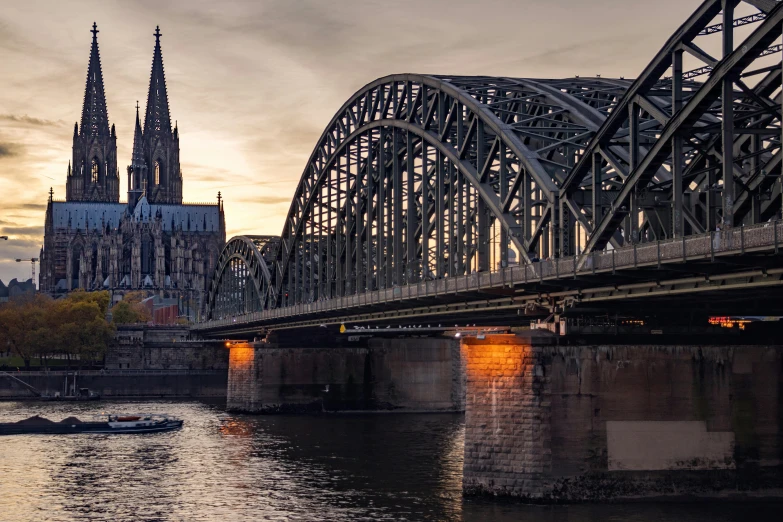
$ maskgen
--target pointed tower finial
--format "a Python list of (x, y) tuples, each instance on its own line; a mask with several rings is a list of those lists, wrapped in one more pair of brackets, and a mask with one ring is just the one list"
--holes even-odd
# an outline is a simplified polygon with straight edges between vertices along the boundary
[(182, 203), (182, 179), (179, 161), (179, 147), (177, 131), (172, 129), (167, 90), (160, 41), (161, 34), (159, 25), (154, 31), (155, 41), (142, 135), (145, 166), (150, 171), (149, 184), (152, 189), (148, 196), (151, 203)]
[(143, 131), (146, 137), (149, 133), (165, 133), (170, 135), (172, 131), (170, 121), (169, 107), (160, 42), (160, 36), (162, 36), (158, 26), (154, 34), (156, 41), (153, 56), (145, 119)]
[(52, 202), (53, 200), (53, 187), (50, 187), (49, 196), (49, 201)]
[[(139, 105), (137, 100), (136, 107), (136, 119), (134, 133), (133, 149), (132, 154), (131, 167), (138, 170), (145, 166), (143, 133), (140, 122), (139, 111)], [(142, 173), (140, 177), (145, 177)], [(137, 190), (140, 187), (136, 186)]]
[(109, 136), (109, 127), (104, 85), (97, 40), (97, 26), (95, 22), (91, 31), (93, 36), (86, 82), (82, 118), (80, 128), (82, 136)]

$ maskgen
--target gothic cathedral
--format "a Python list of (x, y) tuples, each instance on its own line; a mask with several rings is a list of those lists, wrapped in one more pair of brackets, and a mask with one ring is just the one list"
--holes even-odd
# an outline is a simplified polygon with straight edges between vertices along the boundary
[(79, 288), (90, 290), (108, 289), (117, 297), (130, 290), (147, 290), (163, 297), (188, 299), (194, 310), (202, 310), (210, 277), (225, 241), (225, 221), (220, 193), (216, 204), (182, 204), (182, 178), (179, 159), (179, 133), (176, 125), (172, 129), (160, 42), (161, 32), (156, 28), (152, 66), (143, 129), (137, 108), (131, 164), (127, 167), (128, 185), (127, 203), (120, 202), (119, 171), (117, 161), (117, 137), (114, 125), (109, 123), (97, 38), (97, 25), (93, 24), (93, 35), (80, 125), (74, 125), (72, 161), (68, 165), (65, 201), (54, 200), (51, 190), (46, 212), (44, 244), (41, 253), (40, 290), (53, 296)]

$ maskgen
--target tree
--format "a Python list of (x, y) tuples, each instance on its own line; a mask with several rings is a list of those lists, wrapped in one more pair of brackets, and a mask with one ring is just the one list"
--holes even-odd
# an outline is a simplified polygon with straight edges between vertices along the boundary
[[(103, 357), (114, 334), (114, 326), (106, 322), (103, 306), (103, 299), (99, 296), (95, 299), (86, 299), (82, 296), (77, 296), (73, 299), (69, 297), (57, 302), (57, 325), (55, 329), (57, 336), (57, 348), (60, 353), (66, 353), (70, 360), (71, 355), (77, 356), (80, 362), (80, 366), (86, 361), (94, 361)], [(108, 307), (108, 298), (104, 301)]]
[(43, 295), (24, 296), (0, 306), (0, 346), (7, 347), (24, 360), (26, 370), (30, 368), (32, 358), (37, 355), (43, 360), (54, 354), (64, 354), (70, 362), (72, 356), (78, 357), (80, 364), (102, 358), (114, 334), (114, 326), (108, 323), (105, 318), (109, 302), (108, 292), (75, 292), (65, 298), (55, 301)]
[(31, 361), (34, 355), (39, 355), (47, 350), (48, 324), (47, 326), (48, 313), (52, 307), (52, 300), (44, 295), (37, 294), (33, 296), (20, 296), (0, 307), (0, 345), (10, 347), (13, 353), (22, 358), (26, 369), (30, 368)]
[(104, 316), (108, 310), (110, 299), (110, 295), (108, 291), (101, 291), (87, 292), (81, 289), (71, 292), (66, 298), (72, 302), (82, 302), (95, 303)]
[(123, 300), (115, 305), (112, 309), (112, 321), (116, 324), (122, 324), (145, 323), (151, 320), (151, 315), (146, 307), (139, 303), (130, 302)]
[(126, 293), (122, 300), (132, 304), (135, 303), (140, 303), (149, 296), (147, 295), (148, 293), (144, 291), (132, 291)]

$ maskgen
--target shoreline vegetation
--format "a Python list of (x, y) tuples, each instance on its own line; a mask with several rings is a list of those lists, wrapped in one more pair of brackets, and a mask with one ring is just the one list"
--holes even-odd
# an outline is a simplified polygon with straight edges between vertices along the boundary
[(24, 294), (0, 306), (0, 370), (7, 371), (54, 368), (61, 369), (78, 369), (102, 367), (106, 352), (116, 330), (116, 324), (150, 321), (150, 314), (140, 302), (144, 295), (129, 295), (109, 311), (110, 297), (107, 291), (90, 292), (75, 291), (60, 299), (54, 299), (42, 294)]

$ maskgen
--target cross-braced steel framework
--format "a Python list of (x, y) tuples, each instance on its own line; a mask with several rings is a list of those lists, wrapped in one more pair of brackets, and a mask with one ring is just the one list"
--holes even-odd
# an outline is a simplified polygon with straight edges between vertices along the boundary
[(271, 277), (272, 263), (277, 253), (280, 244), (278, 236), (238, 236), (229, 240), (221, 253), (217, 263), (215, 273), (220, 275), (220, 292), (210, 293), (209, 299), (211, 315), (222, 317), (235, 316), (262, 310), (262, 297), (269, 294)]
[(636, 80), (589, 78), (546, 80), (488, 77), (393, 75), (369, 83), (346, 102), (324, 131), (306, 166), (273, 255), (252, 247), (253, 239), (238, 237), (229, 242), (213, 277), (208, 309), (208, 320), (295, 305), (536, 262), (541, 259), (576, 256), (577, 270), (593, 252), (765, 222), (779, 216), (781, 208), (781, 35), (783, 8), (773, 0), (707, 0), (677, 30)]

